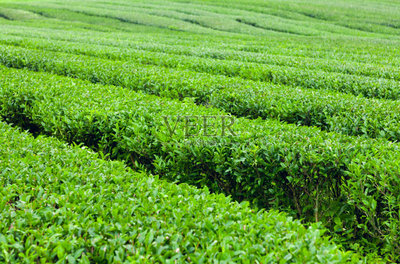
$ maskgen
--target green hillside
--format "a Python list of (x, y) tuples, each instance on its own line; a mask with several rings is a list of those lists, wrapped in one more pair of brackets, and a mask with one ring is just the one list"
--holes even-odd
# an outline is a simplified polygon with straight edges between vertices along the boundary
[(130, 0), (102, 1), (0, 0), (0, 235), (0, 262), (13, 263), (340, 263), (400, 262), (400, 1), (259, 0), (145, 1)]

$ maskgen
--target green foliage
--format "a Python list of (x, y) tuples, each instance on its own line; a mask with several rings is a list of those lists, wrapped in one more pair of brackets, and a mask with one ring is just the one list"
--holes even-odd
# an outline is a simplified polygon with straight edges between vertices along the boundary
[(36, 262), (79, 263), (145, 263), (154, 262), (181, 263), (230, 262), (255, 263), (278, 262), (336, 263), (359, 262), (356, 255), (341, 251), (323, 235), (324, 231), (316, 224), (306, 228), (286, 215), (275, 211), (254, 211), (245, 203), (235, 203), (225, 196), (211, 194), (205, 189), (200, 190), (183, 184), (177, 185), (160, 180), (156, 177), (134, 172), (126, 168), (124, 163), (100, 160), (98, 155), (80, 146), (71, 147), (56, 140), (42, 137), (35, 139), (29, 135), (0, 122), (0, 171), (2, 171), (0, 197), (0, 261), (8, 263)]
[[(231, 61), (225, 62), (217, 62), (207, 59), (175, 58), (171, 55), (167, 56), (157, 56), (157, 54), (152, 56), (136, 58), (137, 61), (146, 64), (154, 64), (169, 67), (176, 67), (184, 69), (183, 71), (190, 70), (201, 71), (209, 73), (231, 76), (237, 76), (253, 80), (308, 88), (333, 90), (339, 92), (347, 93), (371, 98), (400, 99), (400, 86), (397, 81), (383, 78), (375, 78), (314, 70), (305, 70), (293, 67), (269, 65), (263, 65)], [(126, 79), (129, 72), (136, 68), (141, 67), (140, 65), (115, 61), (109, 61), (81, 56), (73, 56), (61, 53), (33, 51), (19, 48), (2, 47), (2, 53), (1, 62), (6, 65), (19, 68), (24, 67), (39, 71), (50, 71), (59, 74), (68, 74), (74, 77), (87, 79), (93, 82), (98, 82), (117, 85), (125, 84), (127, 86), (134, 86), (133, 81), (132, 83), (120, 80), (116, 80), (114, 76), (109, 76), (116, 73), (116, 67), (120, 68), (119, 78)], [(87, 73), (82, 73), (84, 69), (80, 69), (77, 64), (79, 61), (94, 61), (93, 67), (85, 67), (86, 72), (104, 75), (103, 78), (88, 79)], [(108, 65), (113, 68), (113, 72), (106, 68), (94, 68), (96, 64)], [(144, 67), (148, 70), (158, 70), (165, 71), (165, 68), (158, 68)], [(146, 71), (140, 71), (136, 74), (144, 78)], [(222, 77), (216, 76), (209, 84), (215, 82)], [(56, 56), (59, 61), (52, 61)], [(172, 73), (177, 71), (168, 70)], [(62, 60), (63, 64), (58, 64)], [(230, 80), (231, 83), (236, 80)]]
[[(35, 135), (46, 134), (70, 143), (85, 144), (105, 159), (118, 159), (137, 169), (144, 169), (170, 181), (190, 184), (230, 195), (237, 201), (249, 200), (252, 207), (280, 209), (305, 222), (322, 222), (337, 243), (368, 256), (365, 262), (374, 264), (381, 255), (386, 262), (399, 262), (399, 144), (400, 55), (400, 4), (394, 1), (346, 0), (329, 1), (293, 0), (194, 0), (98, 1), (0, 0), (0, 63), (12, 68), (23, 68), (52, 74), (38, 74), (25, 70), (10, 70), (0, 66), (0, 116)], [(216, 223), (205, 219), (226, 215), (235, 214), (237, 205), (213, 195), (214, 212), (202, 216), (202, 209), (194, 210), (200, 225), (208, 230), (190, 234), (197, 228), (187, 223), (194, 217), (188, 214), (161, 228), (190, 238), (178, 241), (180, 253), (153, 240), (151, 234), (160, 230), (148, 222), (150, 212), (157, 217), (157, 195), (140, 188), (134, 193), (124, 190), (149, 179), (155, 182), (147, 190), (177, 188), (179, 194), (192, 188), (185, 185), (176, 187), (148, 176), (127, 171), (119, 162), (105, 162), (96, 167), (77, 154), (74, 159), (63, 156), (58, 164), (46, 153), (34, 156), (27, 162), (27, 152), (42, 148), (29, 144), (18, 148), (16, 142), (6, 137), (0, 157), (1, 175), (12, 175), (1, 180), (18, 179), (15, 184), (5, 186), (3, 198), (12, 192), (18, 200), (6, 200), (0, 217), (7, 216), (0, 240), (2, 254), (16, 262), (38, 262), (35, 253), (45, 262), (73, 262), (81, 256), (80, 262), (182, 262), (186, 261), (201, 262), (197, 257), (205, 254), (205, 262), (318, 262), (345, 261), (346, 256), (328, 259), (338, 251), (314, 252), (313, 243), (296, 236), (304, 231), (296, 228), (289, 244), (282, 244), (281, 236), (262, 235), (265, 227), (257, 225), (246, 233), (246, 238), (241, 245), (234, 224), (231, 229), (221, 229), (229, 220)], [(235, 137), (187, 137), (187, 132), (196, 132), (201, 126), (185, 130), (185, 117), (177, 123), (177, 133), (171, 136), (163, 117), (190, 116), (224, 116), (235, 115)], [(123, 214), (110, 201), (130, 212), (129, 194), (143, 202), (149, 196), (152, 200), (128, 219), (148, 228), (148, 233), (135, 237), (121, 219)], [(29, 180), (43, 168), (47, 171), (42, 176), (44, 193), (40, 202), (28, 195), (37, 183)], [(98, 189), (96, 182), (105, 183), (110, 166), (117, 169), (125, 179)], [(182, 205), (169, 196), (164, 217), (180, 216)], [(84, 192), (83, 204), (57, 199), (73, 192), (76, 187)], [(47, 208), (46, 201), (54, 201), (55, 215), (42, 213), (37, 205)], [(58, 143), (47, 151), (55, 158), (66, 147)], [(246, 251), (228, 251), (224, 243), (231, 240)], [(76, 235), (77, 225), (94, 238), (79, 240)], [(117, 197), (107, 186), (112, 186), (127, 193)], [(100, 222), (91, 223), (90, 213), (97, 222), (97, 215), (93, 210), (101, 211)], [(263, 237), (273, 237), (272, 247), (266, 244)], [(291, 222), (286, 216), (270, 223)], [(137, 244), (134, 257), (126, 253)], [(90, 185), (83, 187), (82, 179), (90, 178)], [(38, 217), (49, 220), (38, 227)], [(48, 175), (71, 180), (59, 182)], [(303, 249), (293, 253), (294, 243)], [(88, 223), (89, 229), (81, 228), (80, 223)], [(216, 247), (207, 238), (219, 241)], [(18, 207), (8, 210), (13, 201)], [(75, 78), (62, 78), (53, 74)]]
[(324, 130), (342, 133), (349, 135), (362, 135), (373, 138), (384, 138), (394, 141), (400, 140), (400, 104), (396, 101), (369, 99), (334, 92), (268, 85), (258, 82), (247, 81), (242, 79), (201, 73), (197, 73), (185, 70), (174, 70), (162, 67), (156, 67), (119, 61), (114, 61), (84, 56), (80, 56), (58, 53), (44, 52), (19, 48), (11, 48), (2, 46), (3, 53), (0, 57), (0, 61), (7, 66), (19, 68), (25, 67), (37, 71), (47, 71), (58, 74), (87, 80), (94, 83), (110, 84), (171, 98), (181, 99), (185, 97), (193, 97), (198, 104), (211, 105), (235, 115), (253, 118), (273, 118), (293, 124), (319, 127)]
[[(241, 77), (247, 79), (262, 80), (272, 66), (285, 66), (296, 71), (302, 69), (323, 71), (327, 73), (339, 73), (343, 75), (336, 75), (337, 78), (351, 78), (350, 73), (363, 80), (362, 76), (396, 80), (400, 80), (400, 76), (397, 67), (370, 62), (345, 61), (336, 58), (328, 61), (320, 58), (303, 57), (298, 55), (291, 57), (289, 51), (282, 49), (280, 51), (268, 50), (268, 53), (255, 53), (239, 51), (211, 49), (207, 46), (195, 49), (187, 45), (179, 45), (179, 49), (171, 45), (162, 45), (158, 43), (150, 43), (146, 45), (136, 39), (135, 45), (126, 45), (131, 48), (121, 50), (120, 43), (112, 45), (99, 38), (96, 42), (92, 41), (83, 46), (79, 43), (79, 36), (65, 41), (65, 36), (59, 36), (50, 32), (46, 33), (52, 39), (43, 39), (36, 35), (41, 32), (35, 32), (35, 35), (13, 36), (8, 35), (0, 40), (5, 44), (50, 51), (55, 51), (92, 56), (100, 58), (133, 62), (183, 69), (190, 69), (194, 71)], [(258, 75), (248, 74), (252, 72), (258, 72)], [(279, 79), (269, 80), (279, 83)], [(19, 31), (12, 29), (14, 34)]]
[[(163, 116), (190, 115), (227, 115), (213, 108), (197, 106), (190, 102), (181, 102), (133, 92), (123, 88), (95, 85), (78, 80), (42, 73), (34, 73), (24, 70), (10, 70), (3, 67), (0, 97), (0, 113), (7, 121), (23, 127), (34, 127), (42, 133), (57, 137), (68, 142), (82, 143), (113, 158), (124, 160), (135, 166), (141, 165), (167, 179), (188, 183), (201, 187), (207, 185), (212, 192), (223, 192), (238, 200), (249, 200), (260, 207), (281, 209), (308, 222), (322, 221), (332, 231), (332, 235), (341, 235), (342, 243), (347, 244), (356, 242), (365, 247), (367, 252), (379, 245), (382, 253), (392, 258), (396, 257), (399, 217), (399, 190), (397, 182), (399, 170), (399, 145), (387, 142), (350, 137), (332, 133), (324, 133), (317, 129), (283, 124), (277, 121), (249, 120), (237, 117), (234, 129), (238, 136), (210, 138), (198, 137), (186, 139), (182, 131), (171, 138), (167, 127), (163, 122)], [(373, 196), (377, 203), (360, 200), (364, 195)], [(365, 178), (360, 186), (360, 174)], [(370, 186), (366, 192), (363, 186)]]

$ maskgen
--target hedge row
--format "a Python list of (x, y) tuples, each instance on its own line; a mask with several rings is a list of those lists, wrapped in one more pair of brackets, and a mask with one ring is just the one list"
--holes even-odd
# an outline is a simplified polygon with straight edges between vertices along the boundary
[[(369, 64), (353, 62), (348, 62), (341, 60), (329, 60), (314, 58), (307, 58), (295, 56), (288, 54), (278, 55), (245, 53), (239, 58), (238, 54), (227, 52), (219, 52), (212, 49), (198, 49), (188, 52), (174, 52), (177, 48), (170, 49), (164, 45), (158, 49), (152, 45), (147, 48), (143, 44), (136, 47), (131, 43), (130, 49), (122, 51), (120, 46), (108, 46), (103, 44), (97, 43), (83, 45), (71, 39), (68, 41), (57, 40), (57, 35), (53, 40), (31, 37), (27, 38), (23, 38), (16, 36), (8, 35), (0, 40), (4, 44), (20, 46), (28, 48), (42, 49), (52, 51), (57, 51), (94, 56), (102, 58), (137, 62), (170, 67), (187, 68), (197, 71), (213, 73), (221, 73), (233, 76), (240, 76), (242, 73), (237, 70), (228, 69), (234, 65), (240, 63), (243, 67), (263, 69), (263, 64), (294, 67), (310, 70), (320, 70), (328, 72), (335, 72), (347, 74), (361, 75), (370, 77), (400, 80), (400, 75), (396, 67), (369, 63)], [(253, 79), (255, 76), (243, 76), (248, 79)], [(226, 71), (216, 70), (222, 68)], [(47, 34), (47, 36), (52, 36), (52, 34)], [(220, 61), (222, 59), (227, 61)]]
[(238, 200), (249, 200), (260, 207), (281, 209), (308, 222), (320, 221), (330, 228), (332, 234), (346, 246), (360, 250), (380, 252), (390, 259), (396, 259), (399, 254), (398, 242), (400, 226), (399, 206), (400, 202), (399, 174), (400, 146), (389, 142), (349, 137), (338, 134), (322, 132), (316, 128), (298, 127), (274, 121), (252, 120), (237, 118), (233, 127), (236, 136), (214, 137), (197, 136), (186, 138), (183, 126), (184, 121), (178, 122), (176, 132), (172, 136), (163, 118), (170, 117), (170, 125), (175, 124), (173, 116), (226, 116), (224, 112), (212, 108), (197, 106), (188, 101), (180, 102), (134, 92), (123, 88), (97, 85), (78, 80), (47, 74), (1, 68), (0, 114), (7, 121), (38, 132), (57, 137), (68, 142), (82, 143), (113, 158), (127, 161), (135, 167), (144, 167), (170, 180), (208, 187), (214, 192), (223, 192)]
[[(57, 51), (70, 52), (105, 58), (115, 60), (128, 60), (135, 63), (148, 64), (215, 74), (219, 74), (231, 77), (239, 77), (251, 80), (303, 87), (305, 88), (324, 89), (365, 96), (371, 98), (400, 99), (400, 86), (399, 82), (400, 74), (396, 72), (396, 79), (391, 80), (389, 79), (377, 78), (333, 72), (327, 72), (317, 67), (305, 67), (301, 68), (293, 67), (295, 63), (290, 62), (286, 65), (263, 64), (245, 62), (241, 61), (225, 61), (187, 56), (140, 51), (130, 51), (121, 52), (119, 48), (109, 52), (103, 47), (91, 49), (87, 47), (66, 45), (59, 46), (46, 44), (39, 47), (41, 49)], [(380, 72), (375, 67), (374, 72)]]
[[(18, 21), (13, 21), (12, 26), (4, 25), (3, 33), (15, 35), (26, 36), (32, 38), (40, 37), (72, 41), (76, 41), (87, 44), (102, 44), (124, 48), (133, 48), (185, 55), (193, 55), (201, 57), (261, 62), (266, 54), (277, 56), (295, 56), (299, 59), (309, 59), (313, 61), (320, 59), (339, 60), (347, 64), (346, 69), (359, 67), (359, 63), (372, 64), (380, 68), (392, 68), (399, 65), (399, 61), (395, 56), (391, 56), (395, 51), (396, 45), (385, 40), (378, 39), (374, 42), (345, 37), (341, 38), (302, 38), (290, 36), (270, 36), (266, 39), (248, 37), (248, 42), (244, 42), (241, 37), (230, 36), (230, 41), (226, 42), (224, 38), (213, 35), (203, 35), (199, 36), (175, 31), (156, 31), (155, 27), (149, 28), (144, 27), (134, 35), (126, 32), (105, 32), (99, 28), (95, 31), (87, 29), (95, 26), (91, 24), (86, 24), (86, 29), (79, 25), (71, 30), (71, 23), (59, 20), (56, 27), (45, 23), (44, 27), (40, 27), (40, 23), (33, 21), (18, 24)], [(25, 8), (26, 6), (15, 5), (15, 8)]]
[(0, 122), (0, 171), (2, 171), (0, 197), (0, 261), (10, 263), (33, 262), (85, 263), (138, 262), (184, 262), (203, 263), (211, 261), (254, 263), (281, 262), (334, 263), (359, 262), (356, 255), (341, 251), (323, 235), (324, 231), (316, 224), (306, 228), (286, 215), (275, 211), (253, 212), (246, 203), (234, 203), (226, 196), (210, 194), (206, 189), (201, 190), (185, 185), (175, 185), (141, 173), (136, 173), (128, 169), (121, 162), (103, 161), (97, 155), (82, 147), (70, 147), (56, 140), (41, 137), (36, 139), (29, 135)]
[(194, 97), (197, 104), (208, 104), (226, 111), (237, 116), (243, 116), (253, 118), (273, 118), (290, 123), (308, 126), (317, 126), (324, 130), (343, 133), (349, 135), (363, 135), (373, 138), (384, 138), (394, 141), (400, 140), (400, 104), (396, 101), (370, 99), (320, 90), (314, 90), (268, 85), (258, 82), (247, 81), (239, 78), (230, 78), (223, 76), (204, 74), (181, 70), (181, 71), (160, 67), (147, 66), (126, 62), (113, 61), (83, 56), (38, 51), (12, 47), (0, 46), (0, 62), (10, 67), (20, 68), (25, 67), (38, 71), (48, 71), (54, 73), (88, 80), (94, 83), (111, 84), (172, 98)]

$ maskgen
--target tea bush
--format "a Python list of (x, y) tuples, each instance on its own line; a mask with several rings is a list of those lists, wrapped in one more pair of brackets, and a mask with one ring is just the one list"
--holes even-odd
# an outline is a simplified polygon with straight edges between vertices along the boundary
[(83, 147), (77, 146), (72, 147), (53, 139), (42, 137), (36, 139), (26, 133), (0, 122), (0, 171), (2, 171), (0, 197), (0, 261), (10, 263), (33, 262), (95, 263), (112, 262), (187, 262), (202, 263), (210, 261), (231, 262), (302, 262), (335, 263), (360, 262), (358, 256), (340, 250), (323, 235), (324, 231), (317, 223), (307, 228), (284, 214), (273, 211), (254, 211), (245, 203), (239, 204), (222, 195), (211, 194), (205, 189), (197, 189), (183, 184), (177, 185), (160, 180), (156, 177), (131, 171), (121, 162), (101, 160), (99, 156)]
[(398, 201), (399, 145), (381, 140), (364, 139), (323, 132), (315, 128), (298, 127), (274, 121), (236, 119), (234, 129), (236, 136), (210, 138), (202, 136), (186, 138), (181, 128), (172, 138), (162, 117), (180, 115), (219, 116), (228, 114), (216, 109), (197, 106), (190, 102), (182, 102), (134, 92), (123, 88), (97, 85), (82, 81), (43, 73), (4, 69), (0, 95), (0, 114), (7, 121), (29, 129), (34, 133), (38, 132), (57, 137), (68, 142), (82, 143), (113, 158), (127, 161), (134, 167), (143, 167), (173, 181), (189, 183), (201, 187), (207, 185), (212, 192), (224, 192), (237, 200), (248, 200), (259, 207), (280, 209), (309, 222), (320, 221), (330, 228), (332, 235), (341, 234), (342, 243), (357, 244), (375, 250), (377, 246), (390, 257), (396, 257), (399, 220)]

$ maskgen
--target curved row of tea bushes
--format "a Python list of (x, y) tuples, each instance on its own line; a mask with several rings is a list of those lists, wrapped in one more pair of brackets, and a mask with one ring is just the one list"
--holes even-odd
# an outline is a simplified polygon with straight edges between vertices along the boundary
[[(386, 69), (393, 69), (396, 75), (395, 67), (400, 65), (399, 59), (395, 56), (397, 44), (383, 39), (374, 39), (374, 42), (358, 39), (334, 36), (334, 38), (302, 38), (290, 36), (270, 36), (266, 39), (248, 37), (251, 44), (244, 42), (240, 36), (231, 36), (228, 43), (224, 40), (227, 38), (213, 35), (196, 35), (173, 31), (163, 31), (158, 28), (145, 27), (134, 35), (121, 31), (108, 32), (88, 30), (95, 25), (87, 24), (87, 28), (75, 27), (72, 31), (70, 21), (51, 20), (58, 25), (52, 28), (51, 23), (43, 23), (47, 20), (35, 20), (27, 22), (14, 21), (4, 25), (2, 32), (10, 36), (15, 35), (33, 38), (41, 38), (72, 41), (86, 44), (99, 44), (123, 48), (131, 48), (184, 55), (193, 55), (201, 57), (258, 62), (264, 60), (264, 54), (276, 56), (296, 56), (300, 61), (304, 59), (315, 60), (339, 60), (347, 65), (345, 70), (356, 71), (364, 63), (376, 66), (376, 70), (380, 72), (377, 76), (383, 77), (381, 70)], [(331, 66), (343, 68), (339, 65), (340, 61)]]
[(349, 135), (362, 135), (373, 138), (384, 138), (394, 141), (400, 140), (400, 105), (398, 101), (378, 99), (369, 99), (330, 91), (306, 89), (272, 85), (235, 78), (231, 78), (219, 75), (211, 75), (182, 70), (175, 70), (162, 67), (147, 66), (139, 64), (101, 59), (85, 56), (69, 55), (71, 54), (45, 52), (12, 47), (0, 46), (0, 62), (10, 67), (21, 68), (25, 67), (37, 71), (47, 71), (58, 74), (88, 80), (94, 83), (111, 84), (171, 98), (194, 97), (197, 104), (211, 105), (224, 110), (234, 115), (252, 118), (273, 118), (293, 124), (319, 127), (324, 130), (343, 133)]
[[(400, 82), (399, 84), (400, 74), (397, 72), (390, 75), (394, 79), (374, 78), (365, 76), (323, 71), (318, 65), (314, 67), (294, 67), (296, 58), (289, 59), (286, 65), (282, 65), (278, 62), (274, 64), (263, 64), (240, 61), (224, 61), (212, 59), (160, 53), (140, 51), (126, 51), (122, 52), (117, 47), (109, 53), (104, 47), (98, 48), (83, 47), (79, 44), (71, 45), (62, 45), (60, 46), (47, 44), (36, 47), (40, 49), (74, 53), (100, 57), (113, 60), (120, 60), (143, 64), (149, 64), (173, 68), (223, 75), (231, 77), (240, 77), (246, 79), (257, 81), (296, 86), (315, 89), (325, 89), (358, 95), (373, 98), (399, 99)], [(374, 72), (378, 73), (377, 66)]]
[(2, 187), (0, 191), (0, 261), (8, 263), (37, 262), (87, 263), (170, 262), (183, 262), (204, 263), (209, 261), (251, 263), (285, 262), (326, 263), (360, 263), (356, 255), (341, 251), (323, 235), (324, 231), (316, 224), (306, 228), (286, 215), (275, 211), (254, 211), (245, 203), (239, 204), (222, 195), (211, 194), (205, 189), (200, 190), (183, 184), (179, 185), (165, 182), (155, 177), (131, 171), (120, 162), (101, 160), (99, 156), (84, 148), (68, 146), (56, 140), (42, 137), (35, 138), (0, 121), (0, 183)]
[(49, 74), (1, 68), (0, 103), (0, 114), (6, 121), (29, 129), (34, 133), (41, 133), (57, 137), (68, 142), (82, 143), (113, 158), (124, 160), (135, 166), (144, 167), (170, 180), (208, 187), (214, 192), (223, 192), (238, 200), (249, 200), (261, 207), (279, 209), (310, 222), (320, 221), (330, 228), (334, 236), (347, 246), (355, 248), (362, 246), (361, 250), (380, 252), (390, 259), (395, 259), (399, 254), (398, 242), (400, 222), (399, 208), (400, 202), (399, 174), (400, 146), (386, 141), (350, 137), (338, 134), (322, 132), (316, 128), (298, 127), (271, 120), (251, 120), (236, 118), (232, 128), (236, 136), (229, 134), (218, 137), (197, 136), (185, 137), (184, 121), (177, 123), (176, 133), (171, 135), (163, 117), (169, 117), (170, 127), (174, 126), (173, 116), (225, 116), (224, 112), (213, 108), (195, 105), (189, 101), (183, 102), (143, 94), (118, 87), (95, 85), (79, 80)]
[[(395, 67), (369, 63), (370, 64), (351, 62), (347, 62), (340, 60), (329, 60), (291, 56), (290, 54), (274, 55), (258, 53), (247, 53), (239, 58), (228, 52), (224, 52), (219, 55), (212, 55), (213, 50), (207, 51), (201, 50), (195, 50), (189, 53), (174, 52), (177, 47), (173, 49), (162, 49), (158, 51), (150, 51), (145, 48), (133, 48), (121, 50), (121, 47), (115, 46), (109, 46), (96, 43), (83, 45), (79, 42), (43, 39), (30, 37), (24, 38), (16, 36), (8, 35), (0, 39), (1, 43), (5, 44), (51, 51), (55, 51), (94, 56), (108, 59), (139, 62), (139, 63), (181, 68), (186, 69), (217, 74), (225, 74), (231, 76), (239, 76), (249, 79), (258, 79), (253, 76), (241, 76), (242, 74), (235, 66), (235, 71), (227, 65), (240, 63), (241, 67), (245, 67), (252, 68), (256, 71), (263, 71), (264, 64), (293, 67), (310, 70), (322, 70), (328, 72), (335, 72), (353, 75), (362, 75), (370, 77), (391, 79), (400, 81), (400, 74)], [(220, 59), (226, 60), (221, 63)], [(224, 71), (220, 70), (222, 67)]]
[[(400, 62), (396, 57), (388, 58), (395, 50), (396, 40), (391, 41), (380, 38), (374, 38), (374, 43), (365, 39), (334, 35), (320, 38), (310, 38), (283, 34), (271, 35), (266, 38), (247, 36), (245, 42), (242, 35), (229, 35), (229, 42), (225, 41), (227, 36), (193, 34), (186, 32), (174, 31), (142, 25), (136, 25), (129, 30), (141, 29), (133, 34), (124, 30), (109, 32), (108, 28), (102, 31), (96, 24), (86, 24), (86, 29), (82, 27), (86, 23), (76, 23), (77, 27), (71, 28), (71, 22), (67, 20), (48, 20), (58, 25), (53, 27), (45, 19), (22, 22), (17, 20), (5, 24), (2, 33), (33, 37), (44, 37), (82, 41), (86, 43), (100, 43), (113, 46), (130, 47), (137, 44), (146, 49), (155, 47), (157, 51), (166, 51), (181, 54), (201, 53), (203, 48), (210, 48), (210, 52), (215, 51), (214, 55), (238, 59), (252, 53), (282, 55), (289, 55), (302, 57), (335, 59), (339, 58), (346, 61), (361, 62), (393, 62), (396, 66)], [(16, 10), (20, 8), (24, 9), (26, 5), (18, 5), (10, 6), (10, 2), (1, 6), (5, 5)], [(41, 28), (40, 22), (45, 22)], [(105, 18), (102, 22), (109, 20)], [(116, 25), (110, 24), (113, 28)]]

